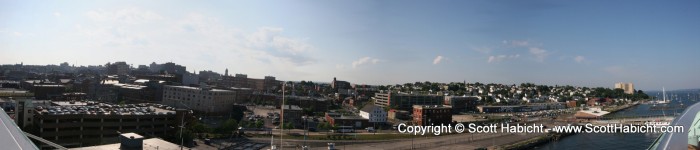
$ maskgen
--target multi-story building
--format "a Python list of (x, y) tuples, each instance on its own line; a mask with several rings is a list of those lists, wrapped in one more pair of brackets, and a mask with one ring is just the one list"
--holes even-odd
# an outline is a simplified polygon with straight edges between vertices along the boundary
[(282, 116), (284, 118), (284, 122), (287, 123), (291, 123), (296, 127), (298, 127), (302, 125), (302, 118), (303, 110), (299, 106), (293, 105), (284, 105), (284, 112)]
[(246, 74), (235, 74), (235, 76), (222, 76), (222, 80), (217, 83), (219, 87), (222, 87), (227, 88), (232, 87), (249, 88), (248, 79)]
[(413, 105), (413, 122), (417, 125), (421, 125), (425, 126), (430, 125), (439, 125), (443, 124), (446, 125), (452, 123), (452, 109), (450, 106), (438, 105)]
[(114, 89), (117, 93), (117, 100), (121, 102), (122, 101), (129, 103), (160, 103), (162, 99), (162, 95), (159, 93), (162, 93), (162, 89), (158, 89), (154, 87), (144, 86), (146, 85), (126, 84), (118, 83), (114, 85)]
[(444, 104), (446, 105), (450, 105), (453, 109), (453, 113), (460, 113), (465, 112), (476, 111), (476, 107), (478, 104), (479, 98), (474, 96), (468, 96), (470, 97), (464, 96), (445, 96), (445, 100)]
[(444, 96), (439, 95), (421, 94), (413, 94), (399, 93), (389, 92), (381, 93), (375, 93), (375, 104), (384, 107), (389, 107), (389, 108), (402, 110), (411, 111), (414, 105), (442, 105), (444, 102)]
[(203, 71), (199, 71), (199, 74), (198, 72), (200, 82), (206, 82), (215, 81), (222, 78), (222, 76), (218, 73), (214, 72), (210, 70), (207, 70)]
[(127, 62), (114, 62), (116, 63), (109, 64), (105, 67), (107, 67), (107, 74), (114, 75), (126, 75), (130, 72), (129, 65), (125, 63)]
[(277, 79), (273, 76), (265, 76), (263, 80), (263, 85), (262, 89), (265, 90), (275, 90), (280, 88), (282, 83), (282, 81), (276, 80)]
[(620, 83), (615, 83), (615, 89), (623, 89), (625, 94), (631, 94), (635, 93), (635, 91), (634, 84), (632, 83), (628, 83), (618, 82)]
[(43, 100), (60, 98), (65, 90), (67, 88), (63, 85), (57, 84), (54, 82), (47, 81), (41, 80), (26, 80), (21, 83), (20, 87), (33, 93), (36, 98), (36, 99)]
[(35, 130), (29, 132), (48, 140), (66, 147), (78, 147), (105, 144), (114, 143), (118, 142), (117, 136), (121, 133), (132, 132), (157, 136), (174, 135), (176, 127), (180, 124), (181, 115), (191, 115), (187, 110), (176, 110), (171, 107), (159, 104), (144, 104), (114, 105), (105, 103), (89, 102), (54, 102), (50, 107), (37, 107), (32, 109), (35, 113), (34, 117)]
[(368, 122), (371, 123), (376, 123), (380, 125), (386, 122), (387, 120), (387, 113), (383, 108), (376, 105), (370, 104), (368, 105), (367, 105), (360, 110), (360, 116), (363, 118), (368, 119)]
[(238, 88), (249, 88), (256, 91), (264, 91), (277, 89), (280, 86), (281, 82), (276, 80), (275, 77), (269, 76), (265, 76), (265, 78), (263, 79), (258, 79), (248, 78), (247, 75), (243, 74), (235, 74), (235, 76), (223, 76), (221, 80), (217, 82), (218, 87), (227, 88), (235, 87)]
[(199, 84), (199, 78), (197, 74), (187, 72), (182, 75), (182, 79), (181, 83), (184, 85), (195, 85)]
[(171, 62), (167, 62), (167, 63), (161, 65), (163, 71), (167, 72), (169, 74), (176, 74), (181, 75), (185, 73), (187, 73), (186, 68), (185, 66), (179, 65), (176, 64)]
[(233, 105), (237, 102), (236, 97), (236, 92), (231, 90), (214, 89), (207, 87), (172, 86), (166, 85), (163, 89), (163, 99), (162, 104), (173, 106), (179, 108), (189, 108), (198, 111), (208, 113), (225, 113), (230, 112)]

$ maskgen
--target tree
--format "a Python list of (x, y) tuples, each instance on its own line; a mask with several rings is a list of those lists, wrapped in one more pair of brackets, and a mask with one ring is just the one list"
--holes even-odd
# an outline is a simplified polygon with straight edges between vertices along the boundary
[(262, 128), (264, 124), (265, 123), (261, 120), (257, 120), (259, 121), (256, 121), (255, 126), (257, 128)]
[(290, 122), (284, 124), (285, 129), (290, 129), (294, 128), (293, 124)]
[(234, 119), (228, 119), (218, 128), (219, 132), (226, 133), (231, 133), (236, 130), (237, 130), (239, 126), (238, 122)]
[(211, 128), (201, 123), (194, 123), (191, 128), (194, 133), (206, 133), (211, 132)]
[(194, 136), (192, 132), (190, 130), (186, 129), (184, 130), (182, 130), (182, 135), (181, 133), (180, 135), (181, 131), (180, 130), (177, 131), (175, 135), (175, 141), (171, 141), (174, 143), (178, 143), (178, 144), (182, 142), (185, 144), (183, 145), (189, 145), (194, 138)]
[(318, 123), (317, 126), (318, 129), (324, 129), (325, 131), (326, 127), (326, 123)]

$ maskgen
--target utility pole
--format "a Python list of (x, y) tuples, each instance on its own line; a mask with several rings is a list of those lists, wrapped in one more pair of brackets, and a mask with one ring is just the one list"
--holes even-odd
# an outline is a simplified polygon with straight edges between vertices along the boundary
[(282, 88), (282, 98), (280, 118), (280, 130), (280, 149), (283, 149), (283, 139), (284, 121), (284, 114), (285, 98), (285, 94), (286, 82), (284, 82)]

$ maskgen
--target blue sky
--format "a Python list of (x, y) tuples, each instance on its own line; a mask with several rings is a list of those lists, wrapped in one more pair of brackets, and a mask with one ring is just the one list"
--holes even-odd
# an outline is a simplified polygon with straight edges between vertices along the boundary
[(515, 84), (529, 82), (540, 84), (612, 87), (615, 82), (633, 82), (640, 89), (646, 90), (698, 88), (700, 73), (700, 1), (502, 1), (477, 0), (473, 1), (210, 1), (206, 2), (172, 1), (0, 1), (0, 64), (57, 64), (63, 62), (80, 65), (96, 65), (119, 61), (137, 65), (172, 61), (187, 66), (188, 71), (211, 70), (223, 73), (227, 67), (231, 73), (243, 73), (256, 78), (271, 74), (282, 80), (299, 80), (330, 81), (333, 77), (359, 84), (391, 84), (420, 81), (434, 81), (445, 82), (458, 81)]

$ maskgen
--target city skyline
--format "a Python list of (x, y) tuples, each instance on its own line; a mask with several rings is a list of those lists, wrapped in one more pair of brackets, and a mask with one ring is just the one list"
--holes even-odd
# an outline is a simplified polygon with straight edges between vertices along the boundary
[(333, 77), (359, 84), (387, 85), (427, 81), (436, 82), (470, 82), (516, 84), (527, 82), (548, 85), (570, 85), (592, 87), (611, 87), (618, 82), (631, 82), (641, 90), (680, 89), (698, 88), (700, 45), (700, 19), (700, 9), (694, 8), (700, 2), (671, 3), (636, 1), (601, 2), (513, 1), (503, 2), (481, 1), (459, 2), (355, 1), (351, 2), (301, 1), (290, 2), (248, 1), (224, 1), (213, 3), (190, 3), (178, 1), (106, 1), (71, 4), (54, 1), (49, 2), (27, 1), (2, 1), (0, 6), (0, 41), (0, 64), (22, 63), (36, 65), (57, 64), (63, 62), (79, 65), (102, 65), (108, 62), (125, 61), (131, 65), (172, 62), (186, 66), (188, 71), (210, 70), (221, 73), (228, 68), (230, 74), (242, 73), (252, 77), (275, 76), (282, 80), (330, 81)]

